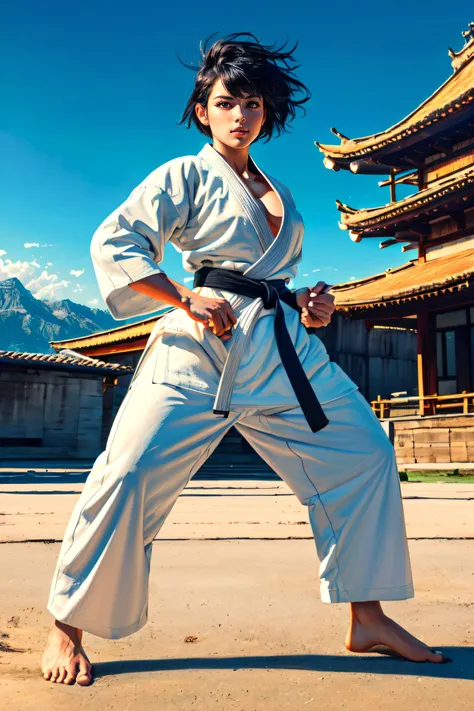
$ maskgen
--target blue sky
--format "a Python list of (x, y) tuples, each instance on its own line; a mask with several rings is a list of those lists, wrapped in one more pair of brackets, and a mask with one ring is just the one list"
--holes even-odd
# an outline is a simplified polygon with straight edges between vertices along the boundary
[[(249, 151), (262, 169), (290, 186), (305, 223), (303, 258), (294, 286), (311, 285), (321, 279), (333, 284), (361, 277), (407, 262), (415, 253), (402, 254), (399, 246), (380, 250), (378, 238), (355, 244), (339, 229), (335, 198), (358, 208), (388, 203), (388, 189), (377, 187), (378, 176), (361, 176), (325, 170), (315, 141), (334, 142), (330, 126), (353, 138), (385, 129), (409, 113), (450, 76), (452, 71), (447, 51), (449, 44), (457, 51), (463, 44), (461, 33), (473, 17), (471, 4), (464, 0), (449, 4), (436, 0), (424, 3), (401, 0), (394, 5), (369, 2), (308, 3), (297, 0), (237, 4), (239, 11), (232, 11), (233, 3), (124, 1), (25, 0), (3, 5), (0, 32), (0, 206), (0, 279), (16, 275), (40, 298), (66, 298), (103, 308), (89, 253), (90, 238), (98, 225), (152, 169), (173, 157), (200, 151), (207, 139), (195, 129), (177, 125), (193, 86), (194, 73), (180, 64), (177, 55), (187, 64), (198, 62), (200, 41), (215, 31), (220, 37), (231, 32), (250, 31), (265, 44), (299, 43), (294, 55), (301, 65), (295, 74), (309, 87), (313, 97), (290, 125), (291, 132), (264, 144), (257, 144)], [(180, 255), (169, 244), (162, 266), (170, 277), (180, 281), (189, 276), (181, 267)]]

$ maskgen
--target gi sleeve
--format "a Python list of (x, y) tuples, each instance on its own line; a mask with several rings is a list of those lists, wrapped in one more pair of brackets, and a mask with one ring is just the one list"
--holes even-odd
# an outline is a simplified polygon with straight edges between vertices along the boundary
[(93, 236), (91, 244), (91, 255), (101, 293), (113, 317), (118, 320), (158, 311), (168, 304), (136, 291), (129, 285), (153, 274), (165, 273), (158, 265), (162, 262), (165, 244), (171, 240), (178, 250), (178, 239), (186, 227), (191, 211), (193, 184), (189, 163), (180, 158), (169, 161), (158, 168), (133, 191), (126, 201), (113, 212), (98, 228)]

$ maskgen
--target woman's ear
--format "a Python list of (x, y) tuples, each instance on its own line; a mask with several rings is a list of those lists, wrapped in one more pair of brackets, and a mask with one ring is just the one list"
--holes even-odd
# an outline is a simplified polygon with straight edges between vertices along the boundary
[(207, 110), (205, 107), (198, 103), (196, 103), (195, 108), (195, 112), (199, 120), (203, 125), (207, 126), (209, 125), (209, 121), (207, 115)]

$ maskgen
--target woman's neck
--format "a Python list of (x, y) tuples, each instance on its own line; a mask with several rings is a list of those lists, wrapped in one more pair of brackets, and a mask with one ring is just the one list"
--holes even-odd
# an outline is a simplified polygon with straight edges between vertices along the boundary
[(226, 145), (214, 137), (212, 145), (213, 149), (220, 153), (233, 170), (239, 175), (243, 177), (248, 177), (248, 173), (249, 155), (248, 148), (234, 149)]

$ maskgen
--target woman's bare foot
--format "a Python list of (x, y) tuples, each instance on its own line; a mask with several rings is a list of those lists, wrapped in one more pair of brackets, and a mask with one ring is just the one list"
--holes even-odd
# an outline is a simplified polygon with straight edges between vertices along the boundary
[(51, 626), (42, 659), (42, 670), (44, 679), (57, 683), (73, 684), (75, 679), (79, 685), (89, 685), (92, 680), (92, 668), (88, 658), (82, 646), (82, 631), (76, 628), (58, 621), (54, 620)]
[(383, 613), (380, 602), (373, 602), (351, 603), (351, 620), (345, 643), (346, 648), (350, 651), (359, 653), (376, 652), (402, 657), (415, 662), (425, 662), (442, 663), (446, 660), (441, 652), (436, 652), (415, 637)]

